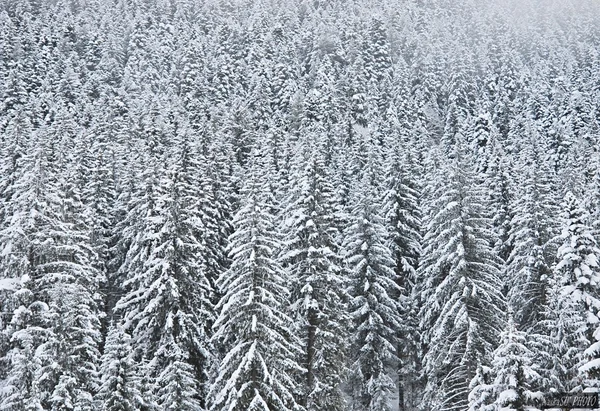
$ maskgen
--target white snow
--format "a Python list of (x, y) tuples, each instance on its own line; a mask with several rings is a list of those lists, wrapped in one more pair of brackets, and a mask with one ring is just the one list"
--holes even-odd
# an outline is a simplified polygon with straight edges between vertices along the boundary
[(0, 279), (0, 290), (9, 290), (13, 291), (17, 289), (18, 284), (20, 283), (20, 279), (10, 278), (2, 278), (4, 279)]

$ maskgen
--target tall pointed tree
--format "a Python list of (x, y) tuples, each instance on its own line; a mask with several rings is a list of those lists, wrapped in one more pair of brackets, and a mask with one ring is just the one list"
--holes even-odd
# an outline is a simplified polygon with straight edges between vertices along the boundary
[(507, 324), (500, 337), (500, 343), (494, 352), (491, 364), (489, 384), (476, 386), (471, 393), (470, 410), (489, 410), (502, 409), (518, 411), (523, 411), (530, 408), (541, 395), (539, 392), (534, 392), (532, 388), (540, 377), (536, 368), (536, 353), (529, 345), (526, 333), (517, 329), (511, 313)]
[(346, 228), (344, 246), (350, 279), (350, 308), (353, 321), (350, 372), (350, 382), (353, 390), (354, 408), (373, 411), (391, 409), (391, 396), (395, 389), (394, 376), (397, 363), (397, 330), (401, 327), (400, 308), (397, 296), (402, 292), (396, 281), (395, 264), (389, 244), (389, 233), (386, 227), (382, 203), (382, 194), (377, 185), (380, 178), (380, 160), (376, 146), (372, 145), (360, 185), (356, 190), (350, 218), (350, 225)]
[(302, 341), (303, 354), (299, 363), (306, 369), (301, 381), (303, 404), (307, 410), (345, 410), (345, 401), (341, 386), (345, 373), (348, 318), (346, 312), (344, 291), (347, 283), (342, 275), (342, 263), (341, 248), (338, 243), (339, 233), (336, 226), (335, 195), (324, 159), (324, 147), (313, 141), (306, 141), (305, 153), (297, 156), (295, 169), (291, 176), (290, 191), (284, 213), (284, 230), (286, 234), (282, 256), (283, 263), (289, 270), (293, 280), (291, 315), (295, 322), (295, 331)]
[(104, 353), (102, 357), (101, 368), (101, 384), (96, 397), (99, 406), (102, 411), (135, 411), (139, 410), (137, 405), (141, 402), (136, 375), (136, 365), (131, 358), (131, 337), (123, 330), (122, 326), (112, 323), (109, 329), (104, 346)]
[(432, 410), (457, 410), (468, 407), (469, 384), (475, 375), (479, 365), (487, 365), (501, 329), (501, 315), (505, 308), (499, 276), (499, 262), (491, 248), (492, 241), (491, 222), (486, 213), (485, 201), (481, 187), (475, 185), (477, 181), (461, 156), (458, 146), (453, 157), (435, 175), (434, 185), (429, 202), (423, 253), (419, 273), (424, 283), (422, 293), (421, 327), (425, 331), (423, 336), (427, 349), (424, 359), (424, 365), (428, 380), (425, 396)]
[[(196, 200), (202, 196), (195, 175), (198, 169), (190, 167), (193, 157), (183, 129), (179, 148), (174, 154), (175, 162), (164, 171), (165, 175), (159, 179), (159, 167), (157, 163), (143, 174), (145, 186), (142, 193), (134, 193), (134, 205), (124, 223), (128, 225), (124, 234), (130, 238), (130, 246), (120, 271), (126, 280), (124, 285), (126, 292), (115, 307), (123, 318), (125, 331), (131, 334), (134, 358), (139, 361), (147, 360), (151, 377), (158, 378), (165, 368), (173, 367), (172, 362), (187, 360), (193, 369), (194, 387), (205, 382), (211, 362), (208, 332), (213, 319), (213, 309), (210, 300), (212, 289), (198, 257), (204, 251), (199, 235), (203, 228)], [(200, 404), (204, 397), (202, 387), (198, 391), (194, 388), (196, 402)], [(171, 346), (182, 352), (173, 358), (165, 353)]]
[(391, 141), (388, 150), (383, 208), (385, 212), (390, 234), (395, 265), (396, 281), (402, 291), (397, 297), (401, 303), (402, 326), (396, 330), (398, 335), (399, 379), (399, 406), (403, 409), (412, 407), (419, 396), (421, 351), (419, 346), (418, 301), (418, 288), (416, 272), (421, 251), (421, 211), (419, 206), (420, 188), (416, 181), (415, 170), (409, 165), (414, 163), (413, 158), (412, 147), (401, 147), (400, 136), (394, 133), (395, 141)]
[(547, 328), (556, 346), (550, 348), (555, 360), (552, 372), (558, 375), (564, 390), (583, 390), (584, 386), (584, 377), (579, 370), (581, 366), (593, 359), (585, 351), (595, 342), (594, 333), (600, 321), (598, 314), (600, 307), (600, 266), (599, 262), (600, 251), (588, 225), (588, 216), (577, 198), (570, 192), (565, 195), (563, 206), (563, 231), (561, 235), (562, 244), (558, 248), (557, 258), (547, 312)]
[[(15, 384), (10, 388), (30, 392), (29, 387), (36, 387), (35, 392), (28, 398), (21, 397), (19, 401), (35, 402), (44, 407), (57, 407), (64, 401), (86, 410), (94, 409), (93, 398), (98, 382), (97, 368), (99, 364), (100, 316), (97, 293), (101, 277), (94, 266), (96, 256), (90, 245), (89, 234), (82, 218), (81, 206), (73, 177), (66, 170), (72, 169), (67, 153), (69, 139), (60, 142), (51, 130), (45, 129), (35, 134), (32, 143), (36, 142), (24, 160), (23, 169), (15, 183), (10, 222), (1, 233), (5, 252), (2, 261), (3, 271), (10, 276), (21, 276), (21, 286), (16, 293), (18, 299), (12, 325), (7, 331), (10, 335), (11, 348), (8, 354), (12, 369), (7, 378)], [(23, 359), (37, 365), (36, 372), (13, 374), (23, 370), (19, 364)], [(12, 407), (14, 397), (8, 396), (5, 406)]]
[(302, 371), (295, 359), (301, 355), (300, 345), (291, 328), (291, 319), (284, 313), (290, 296), (285, 273), (276, 259), (276, 254), (281, 246), (275, 227), (273, 211), (275, 204), (262, 168), (271, 162), (254, 149), (251, 155), (247, 179), (241, 193), (241, 207), (234, 217), (234, 233), (229, 237), (232, 265), (219, 279), (217, 284), (223, 296), (217, 306), (219, 314), (214, 326), (215, 332), (212, 341), (223, 350), (216, 367), (209, 395), (210, 410), (286, 411), (303, 409), (294, 398), (298, 393), (295, 374)]
[(506, 278), (510, 278), (512, 286), (508, 293), (509, 302), (515, 314), (515, 322), (525, 329), (539, 328), (547, 301), (548, 284), (551, 276), (551, 268), (556, 257), (556, 249), (553, 241), (557, 234), (556, 224), (557, 210), (554, 198), (554, 187), (552, 183), (552, 172), (535, 151), (535, 147), (529, 147), (523, 152), (524, 171), (520, 176), (521, 191), (512, 204), (510, 227), (508, 238), (511, 249), (506, 266)]

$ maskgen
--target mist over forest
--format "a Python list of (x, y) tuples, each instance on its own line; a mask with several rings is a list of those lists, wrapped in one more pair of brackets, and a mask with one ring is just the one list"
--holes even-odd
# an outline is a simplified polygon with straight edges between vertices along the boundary
[(593, 0), (0, 0), (0, 411), (517, 411), (541, 409), (552, 393), (600, 392), (600, 2)]

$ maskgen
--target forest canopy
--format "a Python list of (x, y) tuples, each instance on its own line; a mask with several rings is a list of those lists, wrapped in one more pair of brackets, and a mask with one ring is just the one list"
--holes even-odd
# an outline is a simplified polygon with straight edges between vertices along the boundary
[(597, 0), (232, 0), (1, 0), (0, 13), (0, 410), (206, 411), (471, 411), (522, 410), (550, 392), (597, 391), (600, 387), (600, 5)]

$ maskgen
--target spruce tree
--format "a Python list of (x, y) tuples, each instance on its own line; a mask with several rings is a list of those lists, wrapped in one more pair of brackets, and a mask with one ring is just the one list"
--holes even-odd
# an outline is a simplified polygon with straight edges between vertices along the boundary
[(342, 410), (346, 406), (341, 386), (345, 376), (348, 317), (346, 311), (344, 291), (347, 283), (343, 277), (341, 248), (338, 242), (339, 234), (336, 224), (335, 195), (324, 159), (324, 146), (307, 142), (306, 154), (297, 157), (295, 174), (291, 175), (289, 199), (284, 211), (284, 227), (285, 239), (281, 260), (291, 275), (292, 286), (291, 295), (292, 300), (291, 315), (295, 322), (294, 330), (302, 341), (303, 354), (299, 362), (306, 370), (300, 383), (303, 391), (302, 403), (307, 410)]
[(101, 384), (96, 397), (99, 406), (102, 411), (135, 411), (139, 410), (137, 405), (140, 401), (140, 393), (138, 389), (138, 383), (136, 379), (136, 365), (131, 358), (131, 338), (123, 329), (121, 325), (112, 323), (109, 329), (104, 346), (104, 353), (101, 360)]
[(505, 302), (501, 292), (498, 257), (491, 250), (491, 222), (486, 214), (485, 200), (481, 188), (476, 185), (476, 179), (460, 156), (460, 152), (457, 147), (454, 159), (449, 159), (437, 174), (429, 202), (423, 253), (419, 273), (424, 283), (422, 293), (421, 327), (424, 331), (424, 342), (427, 348), (424, 359), (424, 365), (428, 380), (425, 396), (431, 408), (447, 410), (466, 408), (468, 404), (469, 384), (475, 375), (479, 365), (485, 365), (495, 346), (501, 327), (501, 314), (505, 309)]
[(541, 331), (540, 326), (546, 304), (551, 271), (556, 255), (554, 239), (557, 234), (556, 229), (557, 208), (553, 196), (552, 171), (548, 169), (547, 164), (541, 161), (535, 151), (535, 147), (530, 147), (524, 154), (523, 171), (520, 182), (521, 190), (514, 200), (511, 209), (512, 216), (508, 238), (511, 250), (506, 263), (506, 276), (511, 282), (511, 288), (508, 292), (509, 303), (514, 311), (517, 324), (524, 329)]
[[(421, 350), (419, 345), (418, 302), (419, 286), (417, 282), (416, 270), (421, 252), (421, 231), (420, 188), (416, 180), (416, 168), (411, 168), (410, 164), (414, 164), (414, 154), (411, 147), (404, 147), (404, 156), (399, 141), (391, 141), (385, 168), (387, 174), (384, 189), (384, 208), (392, 243), (392, 248), (397, 283), (401, 290), (398, 295), (394, 295), (400, 302), (401, 327), (395, 331), (398, 335), (399, 379), (399, 406), (403, 409), (412, 407), (419, 396), (421, 365)], [(395, 132), (391, 137), (400, 138)]]
[(231, 266), (219, 279), (217, 284), (223, 296), (216, 308), (219, 314), (214, 326), (215, 332), (211, 342), (223, 350), (215, 369), (209, 396), (210, 409), (282, 411), (303, 409), (294, 398), (298, 393), (295, 374), (303, 371), (295, 360), (302, 354), (299, 343), (291, 328), (291, 318), (284, 313), (290, 296), (285, 273), (276, 259), (276, 254), (281, 245), (275, 228), (273, 210), (275, 205), (265, 177), (261, 170), (268, 162), (255, 149), (252, 154), (246, 181), (241, 192), (241, 207), (234, 217), (234, 231), (229, 240), (230, 246)]
[(162, 344), (151, 363), (151, 367), (161, 367), (166, 364), (165, 368), (158, 374), (155, 384), (155, 388), (158, 408), (162, 410), (204, 411), (201, 400), (196, 397), (200, 389), (194, 368), (190, 363), (189, 353), (187, 349), (181, 347), (174, 339)]
[(558, 249), (557, 262), (554, 268), (553, 286), (546, 316), (548, 331), (555, 345), (551, 349), (555, 357), (553, 372), (558, 376), (565, 390), (583, 390), (584, 386), (584, 377), (579, 370), (581, 366), (594, 359), (584, 352), (595, 342), (594, 333), (599, 322), (598, 313), (600, 306), (598, 291), (600, 284), (600, 268), (599, 261), (600, 253), (588, 223), (588, 216), (577, 198), (570, 191), (565, 197), (563, 205), (563, 231), (561, 235), (561, 244)]
[(540, 398), (540, 393), (532, 392), (532, 387), (540, 377), (536, 369), (536, 353), (529, 347), (527, 333), (518, 330), (511, 314), (506, 327), (501, 334), (500, 343), (494, 352), (491, 364), (491, 372), (493, 379), (488, 387), (488, 394), (485, 398), (479, 397), (487, 405), (483, 407), (471, 407), (471, 409), (486, 410), (502, 409), (518, 411), (528, 410), (534, 404), (535, 400)]
[(376, 184), (379, 178), (377, 147), (372, 147), (360, 186), (356, 189), (349, 219), (351, 224), (346, 228), (344, 246), (350, 279), (350, 310), (353, 321), (350, 372), (350, 382), (353, 392), (354, 408), (373, 411), (391, 409), (391, 396), (395, 389), (393, 377), (397, 363), (397, 330), (401, 327), (400, 304), (394, 297), (399, 295), (401, 291), (396, 281), (395, 264), (389, 244), (389, 233), (385, 225), (384, 210), (381, 206), (382, 195)]
[(43, 395), (37, 382), (43, 363), (36, 350), (49, 338), (50, 333), (48, 329), (50, 320), (48, 313), (48, 306), (44, 302), (37, 300), (32, 290), (33, 286), (32, 280), (26, 275), (21, 281), (20, 288), (14, 295), (18, 307), (14, 312), (10, 323), (5, 331), (9, 335), (10, 349), (4, 359), (9, 366), (9, 370), (3, 383), (5, 388), (2, 397), (1, 408), (13, 411), (31, 410), (39, 411), (43, 410), (42, 403)]
[[(97, 290), (102, 278), (94, 267), (96, 256), (90, 245), (88, 230), (82, 222), (81, 206), (72, 175), (67, 174), (70, 159), (64, 154), (65, 145), (60, 144), (50, 130), (37, 134), (39, 143), (24, 160), (23, 171), (15, 183), (15, 195), (10, 223), (3, 231), (3, 245), (12, 249), (12, 253), (1, 260), (5, 274), (21, 275), (21, 285), (16, 295), (26, 299), (16, 302), (13, 325), (6, 331), (10, 334), (11, 348), (7, 355), (11, 364), (7, 379), (20, 382), (13, 388), (27, 392), (29, 386), (36, 386), (36, 393), (24, 401), (38, 401), (42, 407), (59, 407), (62, 402), (83, 409), (94, 409), (93, 397), (98, 381), (97, 368), (99, 364), (100, 318)], [(17, 363), (25, 358), (38, 366), (37, 372), (26, 374), (32, 380), (24, 380), (25, 374), (15, 375), (21, 367)], [(28, 312), (36, 315), (23, 315)]]
[[(115, 307), (123, 318), (125, 331), (131, 334), (134, 358), (138, 361), (148, 361), (150, 377), (158, 378), (162, 371), (170, 366), (172, 361), (180, 361), (185, 358), (190, 362), (197, 385), (206, 381), (211, 359), (209, 348), (209, 329), (213, 316), (211, 298), (212, 287), (197, 256), (204, 251), (200, 237), (203, 227), (196, 201), (201, 188), (194, 178), (196, 170), (190, 168), (189, 164), (192, 154), (186, 144), (182, 144), (182, 150), (175, 153), (175, 163), (165, 170), (165, 175), (159, 179), (159, 165), (155, 165), (144, 173), (145, 183), (144, 191), (134, 198), (135, 203), (124, 222), (127, 226), (125, 234), (130, 240), (129, 249), (120, 270), (126, 292)], [(164, 354), (166, 347), (173, 344), (184, 352), (178, 357), (170, 357)], [(203, 397), (201, 389), (194, 395), (200, 402)]]
[(494, 390), (492, 369), (488, 366), (484, 366), (480, 364), (477, 368), (475, 375), (469, 385), (469, 390), (470, 390), (468, 398), (469, 403), (468, 408), (469, 411), (495, 411), (495, 407), (493, 403), (494, 399)]

